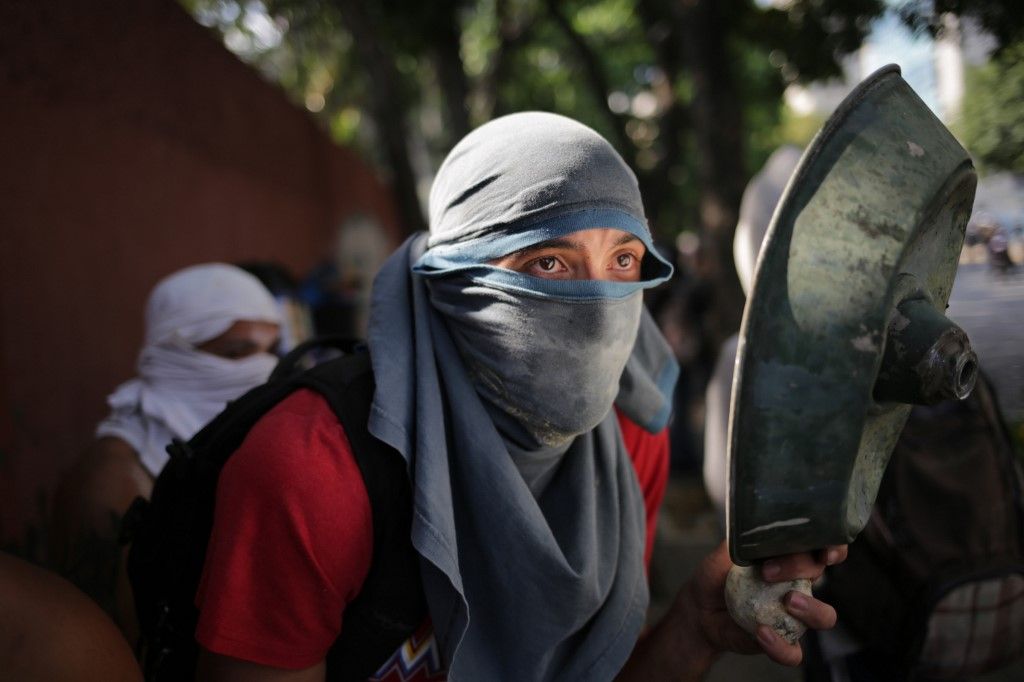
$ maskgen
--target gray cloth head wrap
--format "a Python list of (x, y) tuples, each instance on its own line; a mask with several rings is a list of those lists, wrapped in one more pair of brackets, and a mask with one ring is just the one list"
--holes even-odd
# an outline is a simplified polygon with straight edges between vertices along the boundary
[[(531, 113), (503, 117), (477, 129), (456, 146), (438, 173), (431, 196), (431, 235), (412, 237), (387, 261), (374, 284), (369, 340), (377, 387), (370, 419), (370, 432), (402, 453), (408, 463), (414, 491), (413, 545), (421, 555), (422, 576), (435, 633), (452, 680), (603, 680), (613, 678), (630, 654), (643, 624), (648, 598), (643, 562), (645, 525), (643, 498), (612, 407), (613, 400), (636, 422), (655, 432), (667, 423), (671, 391), (678, 369), (658, 331), (642, 308), (641, 289), (664, 280), (671, 270), (654, 252), (633, 175), (606, 141), (587, 127), (553, 114)], [(542, 241), (598, 226), (634, 233), (647, 247), (642, 282), (553, 281), (496, 268), (486, 261)]]

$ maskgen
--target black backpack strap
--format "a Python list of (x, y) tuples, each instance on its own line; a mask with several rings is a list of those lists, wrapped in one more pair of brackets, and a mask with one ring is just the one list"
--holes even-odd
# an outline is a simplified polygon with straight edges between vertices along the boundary
[(411, 488), (405, 460), (399, 453), (370, 434), (368, 424), (375, 386), (368, 353), (361, 352), (316, 366), (295, 380), (324, 396), (339, 419), (352, 448), (369, 497), (373, 522), (373, 553), (369, 572), (357, 597), (345, 610), (341, 634), (327, 655), (327, 680), (365, 680), (378, 670), (426, 620), (427, 608), (420, 578), (419, 557), (411, 543), (412, 501)]
[(328, 335), (311, 338), (297, 345), (280, 360), (271, 374), (268, 381), (272, 383), (292, 377), (302, 371), (310, 369), (315, 363), (306, 363), (317, 358), (308, 357), (315, 353), (332, 352), (336, 355), (347, 356), (365, 352), (365, 342), (360, 339), (342, 335)]

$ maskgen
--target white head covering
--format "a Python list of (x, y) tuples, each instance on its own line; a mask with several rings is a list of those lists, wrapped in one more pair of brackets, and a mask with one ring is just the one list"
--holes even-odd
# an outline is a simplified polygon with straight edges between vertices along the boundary
[(240, 320), (280, 323), (278, 309), (271, 295), (254, 276), (232, 265), (214, 263), (193, 266), (170, 275), (157, 284), (147, 301), (145, 340), (137, 365), (138, 377), (119, 386), (107, 399), (113, 412), (97, 427), (96, 436), (116, 436), (127, 442), (138, 452), (141, 463), (156, 477), (168, 459), (165, 448), (172, 438), (188, 439), (224, 408), (227, 402), (266, 380), (276, 363), (276, 357), (266, 352), (236, 360), (226, 359), (195, 349), (197, 345), (216, 338)]

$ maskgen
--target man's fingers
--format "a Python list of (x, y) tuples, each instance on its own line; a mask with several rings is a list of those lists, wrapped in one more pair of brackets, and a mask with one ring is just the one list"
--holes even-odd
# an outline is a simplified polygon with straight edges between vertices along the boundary
[(830, 605), (796, 591), (790, 591), (783, 600), (787, 611), (812, 629), (820, 630), (833, 628), (838, 618), (835, 609)]
[(848, 550), (847, 544), (827, 547), (814, 553), (800, 553), (776, 557), (765, 561), (761, 567), (762, 578), (768, 582), (779, 582), (804, 578), (816, 581), (822, 574), (826, 567), (843, 562), (847, 558)]
[(829, 566), (835, 565), (841, 563), (846, 560), (848, 553), (848, 545), (828, 546), (819, 552), (818, 561)]
[[(796, 591), (790, 591), (784, 599), (787, 611), (800, 620), (810, 628), (819, 630), (832, 628), (836, 622), (836, 612), (830, 605)], [(790, 644), (766, 625), (759, 625), (756, 634), (757, 641), (766, 655), (778, 663), (788, 666), (798, 666), (802, 660), (802, 651), (799, 644)]]
[(809, 553), (801, 553), (772, 558), (765, 561), (761, 567), (762, 578), (767, 582), (780, 582), (789, 580), (804, 579), (816, 580), (824, 572), (825, 564), (817, 560), (815, 556)]
[(798, 666), (802, 660), (802, 651), (799, 644), (790, 644), (778, 635), (768, 626), (761, 625), (757, 629), (756, 638), (765, 654), (774, 661), (780, 664), (793, 667)]

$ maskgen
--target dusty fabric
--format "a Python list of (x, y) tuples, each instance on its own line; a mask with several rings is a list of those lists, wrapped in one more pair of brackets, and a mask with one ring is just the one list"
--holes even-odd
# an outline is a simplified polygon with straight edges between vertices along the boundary
[(140, 353), (137, 365), (138, 377), (120, 385), (107, 399), (112, 413), (97, 426), (96, 437), (113, 436), (121, 438), (136, 450), (144, 467), (156, 477), (168, 459), (165, 448), (172, 438), (187, 439), (223, 409), (227, 402), (266, 380), (276, 363), (272, 354), (259, 354), (236, 360), (222, 358), (196, 349), (195, 345), (216, 338), (238, 320), (279, 322), (277, 307), (271, 295), (255, 277), (234, 266), (214, 263), (190, 267), (171, 275), (157, 284), (147, 302), (145, 344)]
[[(552, 114), (529, 113), (504, 117), (482, 127), (457, 144), (440, 170), (431, 195), (431, 249), (425, 236), (412, 237), (385, 265), (374, 284), (369, 341), (377, 386), (369, 430), (407, 458), (414, 491), (413, 544), (421, 555), (424, 585), (436, 635), (453, 680), (597, 680), (613, 678), (632, 650), (644, 619), (648, 596), (643, 566), (644, 504), (612, 407), (624, 369), (632, 356), (641, 319), (640, 289), (667, 277), (670, 267), (650, 256), (642, 283), (556, 282), (494, 268), (485, 262), (533, 243), (581, 229), (609, 227), (649, 236), (633, 174), (603, 139), (583, 125)], [(668, 394), (644, 397), (653, 416), (644, 423), (655, 431), (677, 371), (671, 357), (648, 357), (649, 363), (635, 362), (632, 371), (659, 374), (633, 386), (669, 386)]]
[[(431, 303), (444, 317), (470, 376), (483, 400), (518, 421), (535, 442), (519, 442), (523, 446), (558, 446), (597, 426), (607, 415), (618, 391), (619, 380), (636, 338), (643, 303), (639, 290), (627, 298), (614, 300), (591, 300), (570, 302), (514, 294), (454, 277), (430, 282)], [(572, 339), (572, 352), (567, 352), (567, 339)]]

